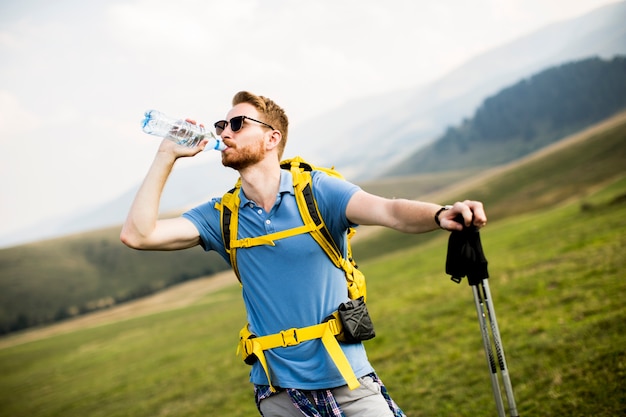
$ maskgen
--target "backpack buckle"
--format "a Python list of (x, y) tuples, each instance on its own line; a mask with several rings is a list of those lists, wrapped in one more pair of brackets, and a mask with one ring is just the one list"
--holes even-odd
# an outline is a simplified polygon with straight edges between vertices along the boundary
[(280, 332), (280, 333), (282, 340), (282, 347), (294, 346), (299, 344), (300, 342), (298, 340), (297, 334), (297, 330), (296, 328), (292, 328), (290, 329), (284, 330)]

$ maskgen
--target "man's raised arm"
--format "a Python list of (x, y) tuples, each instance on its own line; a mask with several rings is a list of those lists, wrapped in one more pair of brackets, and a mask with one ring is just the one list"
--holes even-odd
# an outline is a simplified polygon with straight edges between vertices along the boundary
[(180, 157), (191, 157), (202, 151), (206, 144), (206, 140), (194, 148), (188, 148), (176, 144), (170, 140), (164, 139), (145, 178), (136, 195), (122, 229), (120, 236), (121, 241), (131, 248), (143, 250), (172, 250), (188, 248), (199, 244), (199, 233), (192, 222), (182, 217), (158, 220), (160, 201), (163, 190), (176, 160)]

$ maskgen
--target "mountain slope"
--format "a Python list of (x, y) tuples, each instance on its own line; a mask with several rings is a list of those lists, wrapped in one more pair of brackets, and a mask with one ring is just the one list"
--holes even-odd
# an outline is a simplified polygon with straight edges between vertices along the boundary
[[(596, 189), (626, 176), (626, 145), (626, 111), (512, 163), (468, 176), (466, 180), (461, 179), (445, 188), (420, 196), (422, 200), (448, 203), (469, 198), (481, 201), (485, 204), (490, 223), (510, 217), (541, 210), (574, 199), (582, 198)], [(417, 235), (404, 234), (386, 229), (378, 229), (367, 233), (362, 242), (356, 238), (353, 252), (356, 259), (368, 259), (389, 253), (417, 243), (435, 238), (435, 234)], [(363, 189), (375, 191), (379, 186), (375, 182), (363, 184)], [(419, 181), (419, 176), (415, 176), (415, 181)]]
[(292, 140), (286, 151), (301, 154), (319, 164), (336, 166), (350, 179), (360, 181), (377, 177), (398, 162), (441, 135), (447, 126), (453, 125), (472, 114), (484, 98), (495, 94), (503, 88), (542, 70), (567, 62), (595, 56), (611, 58), (615, 55), (626, 55), (626, 1), (600, 8), (581, 17), (550, 25), (529, 35), (478, 56), (434, 83), (388, 94), (355, 100), (301, 126), (295, 126), (290, 134)]
[(626, 108), (626, 57), (616, 57), (607, 61), (595, 58), (566, 64), (546, 70), (505, 89), (484, 101), (472, 119), (463, 121), (462, 125), (448, 128), (445, 134), (433, 143), (411, 155), (388, 172), (392, 176), (429, 172), (445, 171), (451, 169), (483, 168), (499, 165), (521, 157), (560, 139), (569, 134)]
[[(626, 235), (626, 177), (579, 199), (491, 224), (480, 233), (489, 263), (491, 288), (519, 415), (549, 417), (566, 415), (604, 417), (624, 416), (626, 409), (625, 377), (626, 309), (623, 301)], [(63, 417), (249, 416), (258, 414), (247, 382), (249, 370), (234, 353), (239, 326), (246, 320), (240, 291), (236, 284), (201, 298), (191, 305), (140, 317), (130, 314), (105, 326), (92, 323), (73, 332), (18, 345), (0, 344), (0, 414), (15, 417)], [(377, 337), (366, 343), (369, 358), (402, 409), (411, 416), (492, 416), (497, 414), (470, 287), (453, 284), (444, 273), (446, 233), (434, 233), (438, 236), (431, 244), (410, 247), (386, 257), (361, 263), (368, 280), (368, 308), (376, 326)], [(519, 171), (518, 184), (527, 183)]]
[[(171, 284), (206, 275), (225, 269), (226, 265), (215, 253), (207, 254), (198, 248), (184, 251), (168, 252), (141, 252), (128, 249), (118, 241), (119, 227), (12, 248), (0, 250), (0, 333), (16, 330), (108, 306), (163, 289)], [(597, 129), (589, 131), (568, 146), (496, 172), (489, 177), (483, 177), (478, 185), (467, 185), (461, 190), (453, 190), (433, 201), (451, 201), (469, 196), (485, 201), (491, 221), (552, 206), (567, 198), (584, 196), (593, 188), (625, 173), (626, 147), (622, 146), (626, 133), (626, 113)], [(385, 231), (384, 233), (355, 241), (354, 256), (361, 262), (402, 249), (417, 242), (435, 238), (441, 234), (409, 235)], [(408, 183), (407, 187), (414, 191), (415, 187)]]
[(216, 273), (227, 268), (227, 264), (215, 253), (206, 254), (200, 248), (184, 251), (169, 252), (141, 251), (130, 250), (119, 241), (120, 226), (24, 245), (0, 250), (0, 333), (7, 333), (38, 325), (46, 324), (148, 295), (174, 284)]

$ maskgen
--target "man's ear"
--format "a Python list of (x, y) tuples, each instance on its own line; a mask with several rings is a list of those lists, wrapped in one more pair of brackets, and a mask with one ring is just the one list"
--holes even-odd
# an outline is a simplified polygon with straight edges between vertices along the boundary
[(277, 130), (273, 130), (266, 145), (268, 150), (272, 149), (277, 147), (278, 145), (282, 140), (282, 136), (281, 132)]

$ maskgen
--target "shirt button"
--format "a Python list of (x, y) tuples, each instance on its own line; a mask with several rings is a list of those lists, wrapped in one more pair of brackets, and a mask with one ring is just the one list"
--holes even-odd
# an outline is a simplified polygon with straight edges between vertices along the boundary
[(258, 211), (258, 214), (262, 214), (262, 210), (260, 208)]
[(269, 219), (268, 219), (264, 222), (268, 225), (271, 224), (271, 220)]

